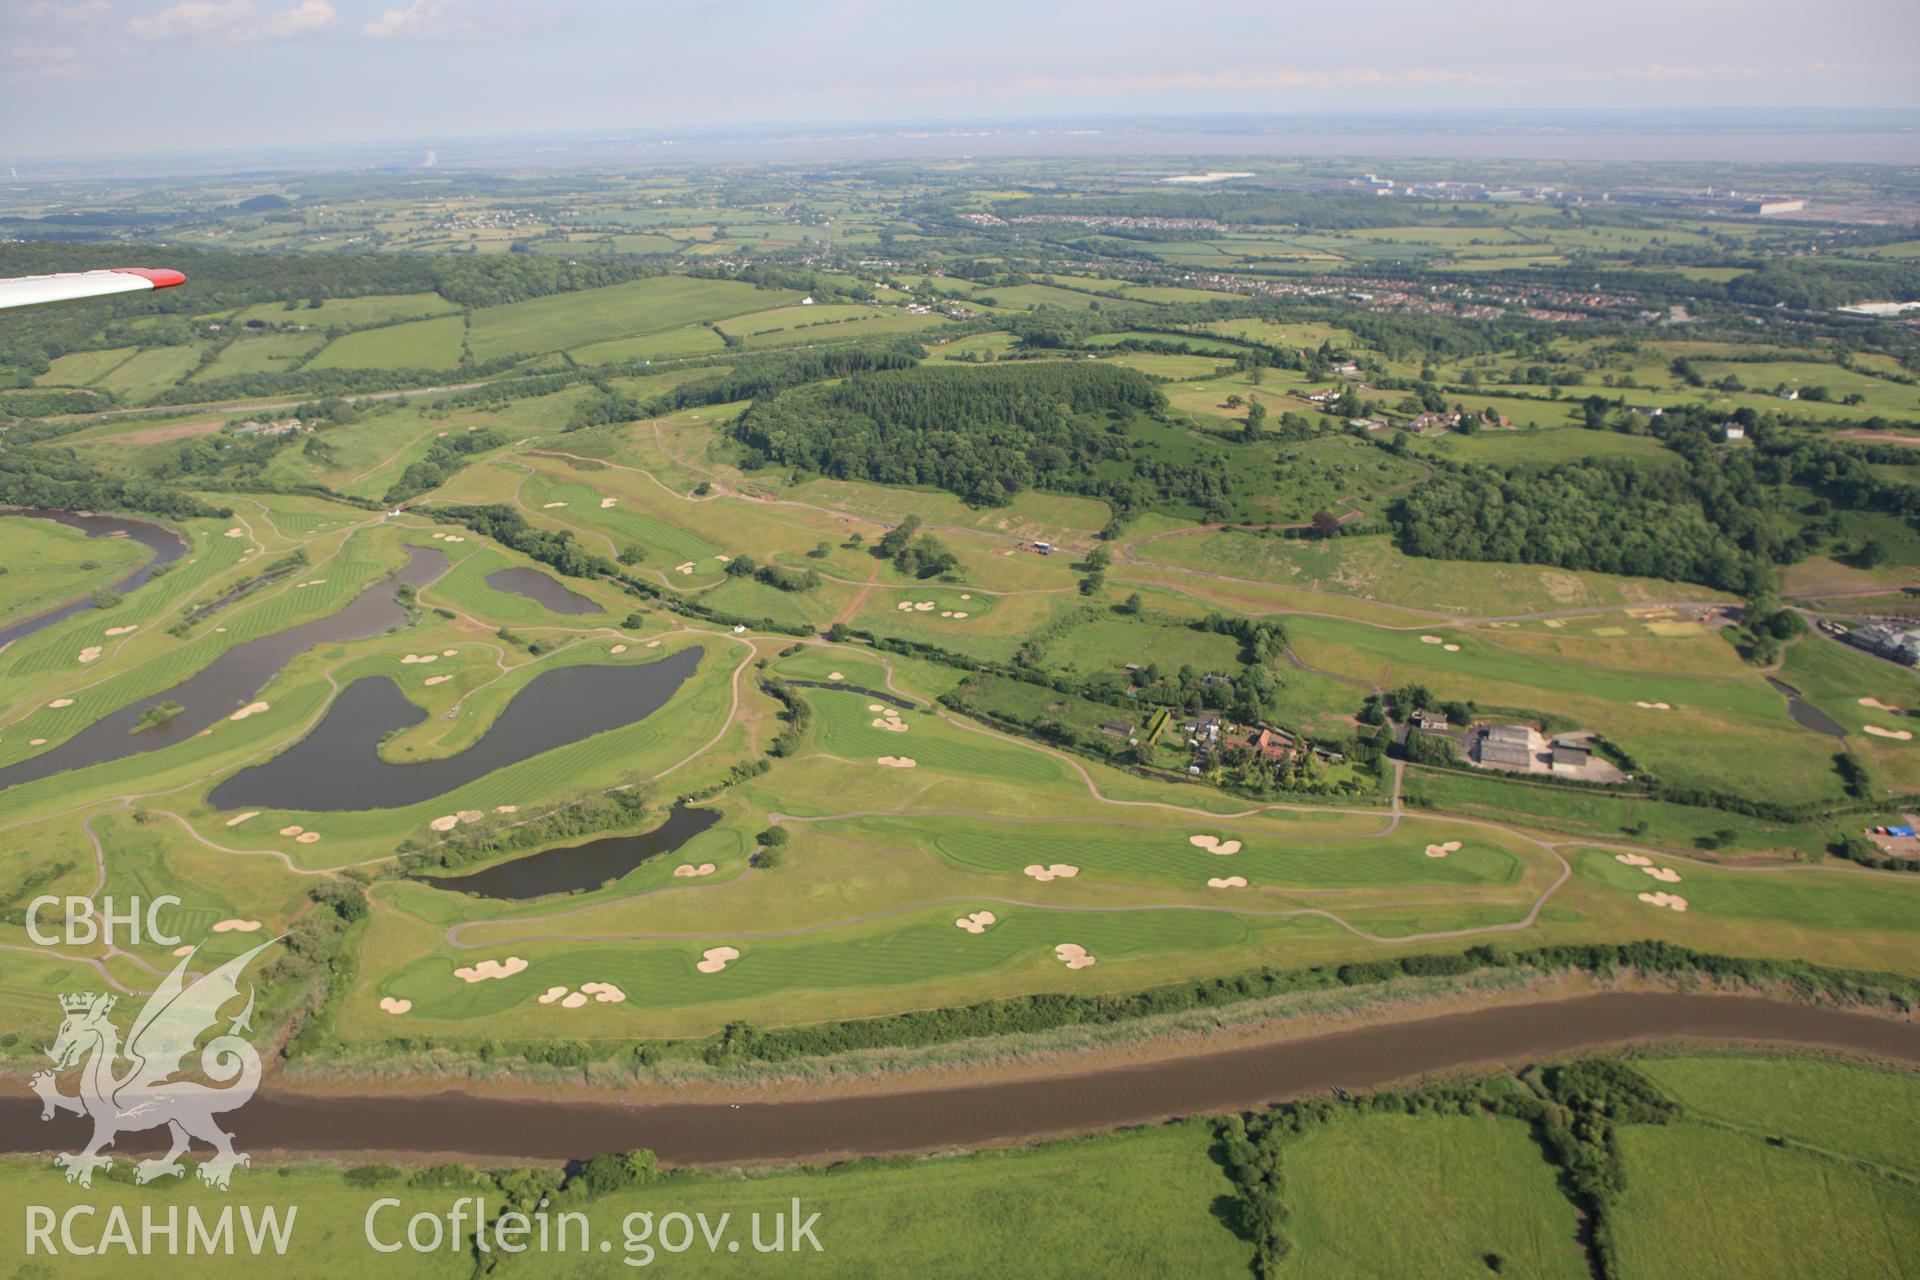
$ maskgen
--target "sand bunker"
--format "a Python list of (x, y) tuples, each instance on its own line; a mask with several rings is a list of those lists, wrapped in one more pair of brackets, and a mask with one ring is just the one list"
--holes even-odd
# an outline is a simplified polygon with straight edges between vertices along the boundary
[(481, 820), (485, 816), (484, 811), (476, 809), (459, 810), (456, 816), (461, 823), (469, 823)]
[(1047, 882), (1057, 878), (1071, 878), (1078, 875), (1079, 868), (1073, 864), (1055, 863), (1046, 865), (1030, 864), (1023, 869), (1024, 874), (1040, 882)]
[(692, 562), (686, 562), (676, 567), (676, 571), (684, 575), (690, 575), (694, 573), (696, 565)]
[(1445, 643), (1443, 636), (1433, 635), (1422, 635), (1420, 639), (1422, 643), (1433, 645), (1440, 645)]
[(972, 599), (970, 593), (962, 593), (959, 598), (964, 601)]
[(445, 541), (449, 543), (463, 543), (466, 539), (462, 535), (446, 535)]
[(1670, 704), (1666, 702), (1637, 701), (1635, 705), (1642, 709), (1671, 710)]
[(1198, 834), (1189, 837), (1189, 843), (1210, 853), (1221, 856), (1229, 856), (1240, 851), (1243, 846), (1239, 840), (1225, 840), (1209, 835)]
[(1461, 648), (1459, 644), (1449, 643), (1443, 646), (1444, 651), (1449, 652), (1459, 652)]
[(259, 811), (244, 812), (226, 820), (225, 825), (230, 828), (237, 826), (251, 818), (259, 816)]
[(225, 531), (224, 536), (230, 538), (239, 538), (244, 536), (244, 532), (242, 528), (237, 527)]
[(441, 674), (428, 677), (423, 681), (424, 685), (430, 687), (452, 680), (454, 677), (450, 674)]
[(179, 957), (188, 955), (192, 953), (194, 949), (193, 944), (185, 944), (174, 949), (170, 954), (175, 957)]
[(410, 1011), (412, 1004), (410, 1000), (383, 996), (379, 1002), (379, 1007), (385, 1012), (392, 1015), (401, 1015)]
[(589, 982), (581, 984), (580, 994), (591, 996), (598, 1003), (621, 1003), (627, 999), (625, 992), (614, 984), (603, 982)]
[(705, 950), (703, 957), (695, 966), (699, 972), (709, 974), (723, 971), (730, 962), (738, 958), (740, 953), (737, 949), (725, 946)]
[(1425, 849), (1426, 856), (1430, 858), (1443, 858), (1463, 847), (1459, 841), (1449, 841), (1444, 843), (1429, 844)]
[(1650, 893), (1640, 893), (1636, 895), (1639, 900), (1654, 906), (1668, 908), (1678, 912), (1688, 911), (1688, 901), (1683, 897), (1661, 891)]
[(1647, 866), (1640, 869), (1651, 877), (1664, 883), (1676, 883), (1681, 881), (1682, 877), (1678, 871), (1670, 868)]
[(956, 620), (968, 618), (969, 613), (965, 611), (954, 611), (951, 616)]
[(103, 634), (108, 637), (115, 637), (131, 633), (137, 630), (137, 623), (107, 628)]
[(877, 763), (883, 766), (892, 768), (909, 769), (917, 767), (917, 761), (910, 757), (882, 756), (877, 758)]
[(890, 709), (885, 715), (871, 720), (872, 727), (894, 732), (903, 732), (908, 731), (909, 727), (906, 723), (898, 718), (898, 713)]
[[(1862, 697), (1857, 702), (1861, 706), (1898, 715), (1905, 713), (1901, 708), (1887, 704), (1873, 697)], [(112, 634), (111, 630), (108, 634)]]
[(403, 665), (429, 664), (438, 660), (440, 654), (426, 654), (422, 655), (406, 654), (400, 660)]
[(73, 705), (73, 699), (69, 698), (57, 698), (46, 704), (49, 709), (58, 709), (67, 707)]
[(219, 921), (211, 926), (211, 932), (218, 933), (233, 932), (250, 933), (259, 931), (262, 926), (261, 921), (234, 918)]
[(269, 710), (271, 705), (265, 701), (255, 701), (231, 714), (228, 719), (232, 721), (239, 721)]
[(497, 814), (512, 814), (518, 812), (519, 806), (512, 804), (503, 804), (495, 807), (494, 812)]
[(1642, 855), (1627, 853), (1615, 854), (1617, 861), (1629, 866), (1640, 867), (1646, 867), (1652, 864), (1651, 858)]
[(437, 817), (429, 822), (430, 829), (438, 832), (444, 832), (452, 830), (460, 821), (458, 814), (451, 814)]
[(916, 602), (913, 606), (914, 610), (918, 612), (928, 612), (934, 610), (936, 606), (936, 602), (932, 601), (926, 601), (922, 602)]
[(543, 504), (543, 509), (553, 509), (566, 507), (569, 504), (565, 501), (554, 501)]
[(446, 657), (456, 657), (458, 650), (450, 648), (442, 651), (441, 656)]
[(1235, 876), (1209, 878), (1207, 882), (1208, 887), (1217, 889), (1238, 888), (1247, 887), (1248, 883), (1243, 876), (1233, 875)]
[(312, 831), (307, 831), (300, 834), (296, 837), (296, 842), (303, 844), (310, 844), (318, 842), (321, 838), (319, 833)]
[(505, 979), (525, 970), (529, 963), (519, 956), (509, 956), (503, 961), (485, 960), (471, 966), (456, 968), (453, 972), (454, 976), (470, 984), (484, 981)]
[(584, 992), (575, 992), (565, 996), (560, 1002), (563, 1008), (572, 1009), (582, 1007), (589, 1002), (589, 998)]
[(911, 611), (914, 606), (912, 601), (901, 601), (896, 606), (897, 611)]
[(1055, 947), (1055, 955), (1069, 970), (1076, 970), (1094, 965), (1097, 959), (1087, 952), (1085, 948), (1077, 944), (1060, 944)]
[(537, 998), (538, 1002), (542, 1004), (549, 1004), (554, 1002), (567, 994), (570, 989), (565, 986), (552, 986)]
[(77, 661), (82, 664), (92, 662), (100, 656), (103, 650), (101, 646), (87, 646), (80, 651), (77, 656)]
[(617, 644), (611, 647), (610, 652), (613, 655), (620, 655), (627, 651), (627, 646), (624, 644)]
[(1908, 730), (1894, 730), (1871, 724), (1862, 726), (1866, 733), (1873, 736), (1898, 741), (1912, 741), (1913, 733)]
[(304, 828), (298, 825), (290, 825), (280, 829), (278, 833), (282, 836), (297, 836), (303, 832)]
[(688, 878), (697, 878), (712, 875), (717, 869), (715, 864), (710, 863), (695, 864), (684, 864), (676, 867), (672, 873), (675, 877)]
[(845, 679), (844, 674), (838, 671), (834, 671), (829, 673), (827, 678), (831, 681), (841, 681)]
[(731, 557), (723, 554), (716, 554), (714, 557), (715, 560), (722, 563), (728, 563), (731, 561)]
[(599, 504), (601, 509), (608, 509), (614, 507), (619, 499), (610, 497), (601, 499)]
[(45, 738), (34, 738), (29, 740), (29, 745), (34, 747), (45, 745), (49, 740)]
[(647, 648), (656, 648), (660, 646), (661, 640), (649, 640), (646, 645)]
[(983, 933), (996, 922), (997, 918), (992, 911), (983, 910), (970, 913), (966, 916), (956, 919), (955, 926), (976, 936)]

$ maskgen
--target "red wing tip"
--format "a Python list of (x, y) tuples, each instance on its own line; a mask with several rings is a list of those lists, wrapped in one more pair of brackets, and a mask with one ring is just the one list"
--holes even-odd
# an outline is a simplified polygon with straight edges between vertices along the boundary
[(132, 267), (110, 269), (117, 273), (139, 276), (149, 280), (155, 289), (173, 287), (186, 283), (186, 277), (182, 272), (175, 270)]

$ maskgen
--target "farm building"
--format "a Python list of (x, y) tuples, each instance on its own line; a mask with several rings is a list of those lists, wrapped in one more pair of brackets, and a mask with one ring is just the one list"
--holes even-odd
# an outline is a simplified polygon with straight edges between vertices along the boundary
[(1528, 768), (1533, 764), (1532, 730), (1522, 725), (1494, 725), (1483, 730), (1477, 748), (1477, 758), (1480, 763), (1505, 767)]

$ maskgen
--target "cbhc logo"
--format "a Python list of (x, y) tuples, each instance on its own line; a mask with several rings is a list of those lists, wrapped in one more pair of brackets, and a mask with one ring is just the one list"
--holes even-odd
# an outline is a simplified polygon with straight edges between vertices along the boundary
[[(180, 944), (180, 936), (166, 934), (159, 923), (162, 908), (180, 906), (180, 899), (172, 895), (159, 896), (143, 904), (141, 899), (133, 898), (124, 910), (116, 910), (116, 900), (110, 896), (102, 899), (98, 905), (88, 897), (45, 895), (32, 900), (27, 911), (26, 925), (29, 936), (36, 945), (88, 945), (97, 941), (106, 946), (141, 944), (143, 923), (146, 943), (168, 946)], [(41, 911), (63, 906), (65, 910), (62, 933), (42, 932)], [(127, 930), (126, 934), (116, 934), (119, 929)]]

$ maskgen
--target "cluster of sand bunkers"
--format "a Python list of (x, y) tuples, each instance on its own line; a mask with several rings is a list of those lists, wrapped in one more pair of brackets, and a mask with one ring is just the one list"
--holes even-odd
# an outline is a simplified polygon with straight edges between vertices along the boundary
[[(1651, 877), (1663, 883), (1678, 883), (1683, 878), (1677, 870), (1655, 865), (1653, 859), (1642, 855), (1627, 853), (1615, 854), (1616, 861), (1625, 865), (1638, 868)], [(1638, 900), (1653, 906), (1681, 912), (1688, 911), (1688, 900), (1681, 896), (1663, 891), (1637, 893)]]
[(989, 910), (980, 910), (954, 920), (956, 927), (971, 934), (978, 935), (982, 934), (997, 921), (996, 914)]
[(1248, 882), (1245, 877), (1237, 875), (1209, 878), (1206, 883), (1209, 888), (1218, 889), (1244, 888), (1248, 886)]
[(1051, 864), (1030, 864), (1023, 869), (1023, 874), (1040, 882), (1048, 882), (1058, 878), (1073, 878), (1079, 874), (1080, 868), (1076, 865), (1060, 863)]
[[(445, 833), (460, 825), (479, 821), (487, 816), (485, 810), (469, 809), (433, 818), (428, 825), (433, 831)], [(512, 814), (518, 811), (518, 805), (499, 805), (492, 811), (497, 814)]]
[(877, 757), (876, 763), (885, 767), (903, 769), (911, 769), (917, 767), (917, 760), (911, 757), (889, 755)]
[(484, 981), (505, 979), (524, 971), (530, 963), (520, 956), (509, 956), (504, 961), (484, 960), (470, 966), (455, 968), (454, 976), (470, 984)]
[(871, 722), (873, 727), (894, 732), (906, 732), (909, 727), (901, 718), (897, 709), (877, 703), (869, 703), (867, 709), (871, 712), (881, 713)]
[(1223, 840), (1215, 836), (1203, 834), (1189, 836), (1189, 844), (1218, 856), (1230, 856), (1239, 852), (1243, 846), (1239, 840)]
[(456, 649), (449, 648), (438, 653), (416, 654), (409, 653), (402, 656), (400, 660), (402, 665), (422, 665), (434, 663), (441, 657), (456, 657), (458, 652)]
[(289, 825), (278, 830), (281, 836), (294, 838), (300, 844), (310, 844), (318, 842), (321, 838), (319, 833), (307, 830), (298, 825)]
[(682, 878), (699, 878), (713, 875), (717, 869), (716, 864), (709, 862), (698, 864), (683, 864), (674, 868), (672, 876)]
[(622, 1004), (626, 999), (626, 993), (615, 984), (603, 982), (586, 982), (573, 992), (563, 985), (550, 987), (537, 998), (539, 1004), (552, 1004), (557, 1002), (562, 1008), (575, 1009), (585, 1006), (590, 1002)]
[[(1862, 726), (1867, 734), (1884, 739), (1904, 742), (1913, 740), (1914, 736), (1913, 731), (1904, 729), (1896, 730), (1873, 724), (1866, 724)], [(1903, 715), (1908, 714), (1898, 707), (1887, 704), (1873, 697), (1863, 697), (1858, 700), (1860, 706), (1895, 715)]]
[(103, 652), (103, 646), (94, 645), (82, 648), (77, 655), (77, 661), (82, 664), (90, 663), (98, 658)]
[[(936, 601), (914, 601), (909, 600), (899, 602), (896, 606), (897, 611), (923, 613), (932, 612), (938, 607)], [(968, 618), (970, 613), (964, 610), (949, 610), (939, 610), (938, 617), (957, 620)], [(962, 599), (969, 599), (967, 595)]]
[(1425, 855), (1429, 858), (1444, 858), (1457, 851), (1462, 847), (1462, 843), (1458, 840), (1441, 843), (1429, 843), (1425, 849)]
[(1441, 646), (1445, 652), (1459, 652), (1461, 648), (1459, 644), (1446, 641), (1443, 636), (1433, 635), (1421, 635), (1420, 641), (1425, 644)]
[(1642, 709), (1660, 710), (1664, 711), (1673, 709), (1668, 702), (1662, 701), (1636, 701), (1635, 705)]
[(430, 535), (432, 539), (452, 543), (462, 543), (466, 540), (464, 536), (451, 534), (442, 532), (435, 532)]

